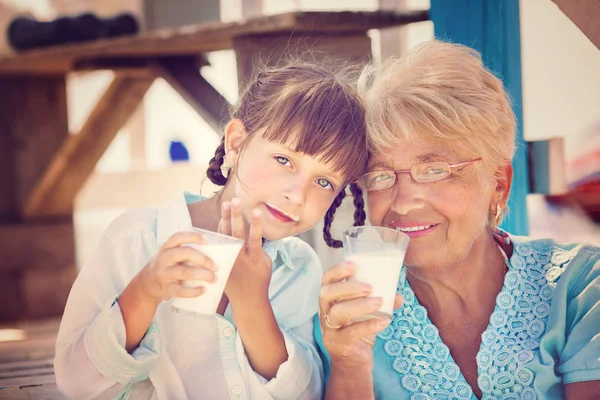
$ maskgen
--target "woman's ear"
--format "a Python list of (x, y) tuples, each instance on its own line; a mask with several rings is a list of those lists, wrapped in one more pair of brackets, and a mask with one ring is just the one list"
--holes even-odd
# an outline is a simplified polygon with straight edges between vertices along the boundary
[(225, 155), (225, 161), (231, 166), (236, 166), (237, 161), (242, 144), (247, 137), (247, 133), (244, 125), (242, 121), (238, 119), (233, 119), (225, 126), (224, 133)]
[(513, 178), (513, 168), (510, 162), (509, 163), (500, 167), (496, 170), (495, 177), (495, 183), (494, 196), (496, 204), (491, 206), (500, 205), (501, 209), (506, 208), (510, 195), (512, 182)]

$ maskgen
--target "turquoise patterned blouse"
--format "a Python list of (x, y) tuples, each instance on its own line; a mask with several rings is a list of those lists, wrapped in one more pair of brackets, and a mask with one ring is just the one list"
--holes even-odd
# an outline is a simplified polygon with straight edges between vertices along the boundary
[[(476, 358), (478, 369), (478, 384), (483, 393), (483, 399), (562, 399), (564, 384), (581, 381), (600, 380), (600, 248), (583, 245), (560, 245), (551, 240), (533, 240), (529, 238), (509, 236), (515, 248), (507, 264), (509, 269), (488, 326), (482, 335), (482, 342)], [(404, 296), (405, 304), (395, 311), (390, 325), (378, 335), (373, 351), (374, 363), (374, 390), (376, 399), (407, 399), (416, 400), (439, 399), (477, 399), (428, 316), (425, 308), (420, 304), (402, 271), (397, 291)], [(323, 346), (319, 324), (315, 324), (315, 334), (325, 366), (326, 378), (329, 378), (329, 358)]]

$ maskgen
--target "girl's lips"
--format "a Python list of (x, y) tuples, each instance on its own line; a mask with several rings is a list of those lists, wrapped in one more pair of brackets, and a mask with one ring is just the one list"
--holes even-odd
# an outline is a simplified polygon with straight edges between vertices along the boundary
[(266, 204), (265, 205), (267, 209), (274, 217), (282, 222), (287, 223), (296, 222), (291, 218), (290, 218), (286, 215), (275, 209)]

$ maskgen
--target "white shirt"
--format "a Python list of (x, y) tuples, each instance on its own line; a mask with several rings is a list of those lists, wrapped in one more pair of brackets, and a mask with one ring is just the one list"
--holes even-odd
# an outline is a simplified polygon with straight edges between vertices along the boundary
[(81, 271), (70, 293), (59, 331), (54, 362), (57, 387), (71, 399), (106, 398), (149, 399), (305, 399), (310, 400), (322, 398), (323, 369), (313, 338), (313, 317), (317, 312), (322, 273), (318, 257), (309, 245), (294, 237), (266, 243), (265, 250), (273, 262), (273, 271), (269, 289), (269, 296), (277, 322), (283, 334), (289, 358), (280, 367), (275, 378), (268, 381), (252, 370), (228, 307), (224, 315), (204, 318), (173, 312), (169, 301), (160, 304), (152, 323), (137, 349), (130, 354), (125, 349), (125, 328), (117, 298), (131, 280), (147, 263), (169, 237), (183, 227), (192, 226), (187, 204), (203, 198), (185, 193), (160, 208), (130, 211), (115, 219), (105, 232), (95, 253)]

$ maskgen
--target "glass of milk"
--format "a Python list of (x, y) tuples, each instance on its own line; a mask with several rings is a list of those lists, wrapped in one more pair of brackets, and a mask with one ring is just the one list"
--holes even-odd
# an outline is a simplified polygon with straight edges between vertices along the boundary
[(397, 230), (373, 226), (360, 226), (351, 228), (343, 232), (343, 245), (345, 260), (352, 262), (356, 267), (356, 272), (350, 280), (369, 284), (373, 287), (370, 296), (383, 298), (383, 303), (379, 310), (371, 314), (353, 318), (353, 322), (358, 322), (374, 318), (392, 319), (393, 308), (398, 281), (409, 240), (409, 236)]
[(194, 248), (201, 252), (211, 259), (218, 267), (217, 275), (218, 277), (217, 281), (213, 283), (200, 280), (186, 280), (182, 282), (182, 286), (189, 287), (204, 286), (206, 290), (203, 294), (195, 298), (173, 298), (171, 304), (174, 312), (181, 312), (199, 316), (204, 315), (213, 316), (216, 312), (229, 276), (235, 261), (244, 243), (243, 240), (213, 232), (197, 228), (190, 227), (181, 230), (188, 231), (192, 231), (201, 233), (205, 242), (204, 244), (189, 244), (183, 245)]

